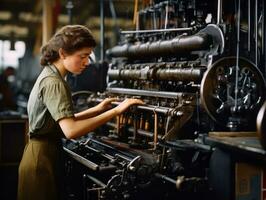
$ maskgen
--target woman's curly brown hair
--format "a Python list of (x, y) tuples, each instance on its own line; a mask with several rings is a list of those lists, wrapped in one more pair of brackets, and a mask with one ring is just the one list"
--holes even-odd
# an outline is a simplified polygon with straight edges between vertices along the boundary
[(90, 30), (84, 26), (80, 25), (66, 25), (59, 30), (41, 49), (41, 58), (40, 63), (43, 67), (44, 66), (48, 65), (59, 59), (59, 49), (62, 48), (66, 53), (71, 54), (78, 50), (79, 50), (85, 47), (94, 47), (96, 46), (96, 42), (92, 35)]

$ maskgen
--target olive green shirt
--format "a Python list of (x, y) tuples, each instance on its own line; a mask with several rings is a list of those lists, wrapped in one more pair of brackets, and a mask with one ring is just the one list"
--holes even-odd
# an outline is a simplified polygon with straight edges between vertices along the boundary
[(57, 123), (60, 119), (74, 116), (73, 106), (70, 89), (67, 83), (61, 76), (59, 72), (55, 66), (52, 65), (44, 67), (44, 68), (38, 77), (34, 85), (29, 98), (27, 107), (29, 122), (29, 131), (30, 137), (53, 134), (62, 133), (61, 129), (58, 123)]

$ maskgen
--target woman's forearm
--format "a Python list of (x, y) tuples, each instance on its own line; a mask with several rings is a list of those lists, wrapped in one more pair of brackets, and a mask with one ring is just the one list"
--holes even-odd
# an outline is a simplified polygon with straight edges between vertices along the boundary
[(118, 113), (115, 108), (112, 109), (107, 111), (101, 114), (90, 118), (78, 120), (75, 118), (66, 118), (59, 121), (59, 124), (66, 137), (70, 139), (75, 138), (82, 136), (87, 133), (88, 133), (107, 122), (117, 115)]
[[(83, 117), (91, 115), (102, 111), (100, 110), (103, 110), (98, 107), (94, 107), (78, 114), (77, 113), (77, 117), (63, 118), (59, 120), (59, 124), (62, 130), (66, 137), (70, 139), (72, 138), (76, 138), (84, 135), (90, 132), (100, 126), (104, 124), (110, 120), (114, 117), (126, 111), (131, 105), (138, 104), (143, 104), (143, 101), (142, 101), (138, 99), (126, 99), (117, 106), (116, 107), (102, 113), (94, 116), (95, 117), (87, 117), (83, 119), (84, 118)], [(82, 118), (82, 119), (78, 119), (78, 118)]]
[(76, 119), (76, 120), (80, 120), (90, 118), (95, 116), (101, 113), (102, 113), (102, 111), (99, 107), (95, 106), (94, 107), (87, 109), (78, 113), (74, 113), (76, 114), (74, 115)]

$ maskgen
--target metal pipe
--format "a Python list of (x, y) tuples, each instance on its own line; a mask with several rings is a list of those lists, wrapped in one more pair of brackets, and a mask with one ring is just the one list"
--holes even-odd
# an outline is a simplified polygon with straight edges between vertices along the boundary
[(183, 54), (194, 51), (209, 50), (212, 43), (213, 43), (212, 36), (203, 32), (201, 32), (194, 35), (186, 36), (182, 35), (170, 40), (161, 40), (154, 42), (150, 42), (137, 44), (133, 44), (127, 43), (123, 45), (119, 45), (107, 50), (107, 54), (111, 57), (119, 57), (134, 58), (138, 59), (152, 57), (171, 56), (175, 56), (179, 54)]
[(188, 67), (190, 68), (165, 68), (155, 69), (151, 68), (143, 69), (109, 69), (108, 71), (108, 75), (110, 80), (161, 80), (188, 81), (199, 82), (202, 80), (203, 74), (206, 69), (202, 68)]
[(198, 68), (190, 67), (190, 68), (172, 69), (168, 68), (162, 69), (158, 69), (155, 74), (155, 77), (153, 77), (157, 80), (167, 80), (186, 81), (191, 81), (199, 83), (202, 80), (203, 74), (206, 69), (202, 68)]

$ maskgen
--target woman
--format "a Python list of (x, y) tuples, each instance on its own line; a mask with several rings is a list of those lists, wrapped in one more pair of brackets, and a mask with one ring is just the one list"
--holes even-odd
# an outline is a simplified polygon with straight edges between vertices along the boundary
[(110, 106), (111, 102), (115, 100), (115, 98), (106, 99), (96, 106), (76, 114), (73, 113), (73, 108), (70, 90), (64, 78), (68, 72), (75, 74), (80, 74), (88, 64), (89, 60), (88, 58), (96, 44), (96, 43), (90, 32), (86, 27), (79, 25), (69, 25), (60, 29), (42, 48), (41, 64), (44, 68), (37, 79), (35, 84), (31, 92), (28, 103), (29, 131), (30, 140), (25, 148), (19, 169), (18, 200), (27, 200), (36, 199), (51, 200), (60, 198), (59, 185), (60, 178), (59, 174), (60, 170), (60, 152), (62, 149), (60, 137), (65, 137), (69, 139), (83, 136), (118, 115), (122, 113), (130, 106), (134, 104), (143, 104), (142, 100), (134, 99), (127, 99), (114, 108), (107, 110)]

